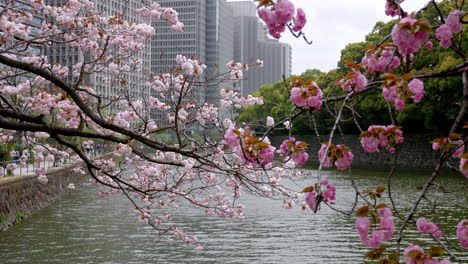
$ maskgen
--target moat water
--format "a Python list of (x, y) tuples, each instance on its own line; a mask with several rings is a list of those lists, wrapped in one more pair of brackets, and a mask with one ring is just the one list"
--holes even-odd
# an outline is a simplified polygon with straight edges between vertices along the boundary
[[(283, 209), (280, 201), (260, 198), (245, 194), (241, 202), (247, 206), (246, 219), (241, 221), (206, 216), (203, 211), (189, 206), (181, 208), (173, 216), (174, 223), (199, 237), (206, 249), (198, 251), (177, 242), (167, 243), (169, 237), (157, 234), (152, 228), (138, 222), (129, 201), (121, 196), (113, 196), (105, 198), (97, 198), (98, 187), (87, 183), (77, 184), (77, 189), (66, 194), (62, 199), (39, 211), (19, 224), (0, 234), (0, 264), (23, 263), (40, 264), (44, 263), (57, 264), (98, 264), (189, 263), (308, 263), (364, 263), (363, 255), (368, 250), (360, 244), (358, 235), (354, 227), (355, 216), (350, 217), (343, 215), (324, 207), (316, 214), (295, 209)], [(436, 202), (440, 214), (437, 218), (430, 215), (425, 217), (440, 224), (447, 236), (457, 245), (455, 226), (462, 219), (468, 219), (468, 191), (447, 194), (437, 191), (431, 193), (430, 199)], [(421, 171), (403, 171), (393, 177), (393, 194), (402, 212), (408, 211), (429, 173)], [(348, 175), (332, 172), (325, 172), (326, 176), (337, 188), (337, 208), (348, 210), (354, 198), (354, 192)], [(354, 178), (361, 189), (386, 185), (386, 172), (371, 170), (353, 170)], [(441, 175), (437, 183), (448, 189), (454, 189), (467, 184), (467, 180), (460, 174)], [(433, 244), (428, 237), (419, 235), (413, 228), (405, 237), (405, 245), (410, 242), (428, 247)], [(310, 185), (313, 179), (305, 179), (297, 182), (298, 187)], [(468, 263), (468, 252), (457, 255)]]

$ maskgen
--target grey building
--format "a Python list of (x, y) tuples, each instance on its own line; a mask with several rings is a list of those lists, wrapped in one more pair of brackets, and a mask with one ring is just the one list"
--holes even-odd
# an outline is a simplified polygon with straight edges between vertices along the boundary
[(261, 68), (255, 67), (251, 67), (249, 71), (244, 72), (244, 80), (241, 80), (236, 86), (236, 90), (245, 95), (253, 92), (258, 91), (259, 87), (265, 84), (271, 84), (283, 78), (291, 76), (291, 48), (289, 44), (282, 43), (277, 40), (269, 39), (267, 32), (262, 22), (257, 17), (255, 4), (251, 1), (234, 1), (228, 3), (233, 9), (234, 21), (234, 60), (246, 63), (260, 59), (264, 60), (265, 66)]
[(176, 55), (181, 54), (187, 57), (193, 57), (204, 62), (207, 66), (204, 80), (206, 85), (197, 89), (198, 93), (196, 96), (199, 102), (207, 102), (211, 104), (219, 105), (219, 90), (228, 87), (232, 87), (232, 83), (228, 82), (220, 82), (219, 78), (212, 78), (227, 71), (225, 66), (233, 57), (233, 47), (234, 43), (232, 10), (225, 0), (162, 0), (158, 2), (161, 6), (174, 8), (179, 13), (179, 20), (186, 26), (183, 33), (173, 32), (167, 27), (167, 23), (163, 21), (154, 23), (157, 33), (157, 38), (153, 41), (153, 45), (151, 54), (152, 58), (152, 71), (156, 74), (174, 71), (175, 59)]
[(226, 80), (229, 76), (227, 72), (226, 64), (234, 58), (234, 36), (233, 32), (234, 28), (234, 24), (233, 10), (227, 3), (225, 0), (207, 0), (207, 27), (206, 42), (207, 52), (206, 63), (207, 67), (206, 72), (208, 77), (206, 91), (205, 102), (219, 106), (220, 91), (221, 89), (232, 88), (232, 82)]
[[(148, 40), (144, 50), (135, 54), (133, 58), (141, 59), (143, 71), (134, 71), (123, 73), (118, 79), (109, 73), (102, 71), (89, 74), (85, 76), (83, 85), (90, 84), (97, 94), (101, 96), (106, 101), (114, 100), (119, 96), (125, 96), (132, 100), (142, 100), (150, 95), (150, 88), (145, 85), (149, 71), (151, 67), (151, 42)], [(83, 52), (78, 48), (69, 46), (65, 44), (55, 44), (44, 51), (48, 57), (50, 63), (58, 63), (68, 66), (70, 74), (73, 71), (72, 66), (78, 63), (90, 60), (92, 55), (88, 52)], [(149, 19), (144, 19), (137, 15), (137, 7), (136, 3), (126, 2), (119, 0), (93, 0), (94, 6), (98, 11), (109, 16), (124, 14), (123, 19), (134, 23), (150, 23)], [(47, 4), (58, 6), (64, 5), (68, 1), (62, 0), (45, 0)], [(121, 78), (127, 80), (127, 85), (122, 85), (118, 88), (113, 84), (120, 83)], [(112, 103), (110, 111), (118, 110), (116, 105)], [(72, 80), (71, 74), (68, 79)]]
[(206, 0), (159, 0), (158, 2), (163, 7), (170, 7), (175, 9), (178, 13), (178, 18), (185, 26), (184, 32), (173, 32), (167, 22), (163, 20), (152, 23), (156, 30), (156, 37), (152, 44), (151, 56), (152, 66), (152, 70), (155, 74), (159, 74), (174, 71), (174, 68), (176, 55), (181, 54), (189, 58), (193, 56), (198, 60), (206, 61), (206, 33), (207, 5)]

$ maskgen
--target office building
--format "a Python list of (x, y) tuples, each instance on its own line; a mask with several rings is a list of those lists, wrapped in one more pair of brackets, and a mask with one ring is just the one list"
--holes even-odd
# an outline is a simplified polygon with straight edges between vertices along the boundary
[[(150, 92), (150, 88), (145, 85), (149, 71), (151, 67), (151, 42), (148, 41), (144, 50), (136, 53), (132, 58), (140, 59), (143, 71), (134, 71), (123, 73), (117, 78), (109, 73), (104, 71), (87, 74), (84, 79), (83, 85), (91, 84), (95, 92), (104, 98), (104, 104), (121, 96), (125, 96), (133, 100), (141, 100), (149, 97)], [(149, 23), (149, 19), (144, 19), (137, 15), (136, 11), (139, 6), (137, 3), (118, 0), (93, 0), (95, 9), (107, 16), (112, 16), (123, 15), (123, 19), (135, 23)], [(68, 66), (70, 74), (73, 71), (71, 66), (84, 61), (88, 61), (92, 58), (90, 52), (83, 52), (81, 49), (64, 44), (54, 44), (43, 52), (47, 55), (51, 64), (58, 63)], [(50, 5), (61, 6), (66, 4), (67, 0), (46, 0), (45, 2)], [(120, 82), (123, 78), (127, 81), (127, 85), (114, 85)], [(110, 111), (117, 110), (117, 104), (112, 104)], [(68, 81), (72, 80), (71, 74)]]
[(257, 17), (255, 4), (251, 1), (236, 1), (227, 3), (233, 8), (234, 24), (234, 57), (236, 61), (247, 62), (254, 61), (261, 58), (264, 62), (264, 67), (260, 68), (256, 67), (251, 67), (249, 71), (244, 73), (244, 79), (237, 84), (235, 89), (245, 95), (253, 92), (258, 91), (259, 87), (265, 84), (272, 84), (284, 77), (289, 77), (291, 74), (291, 48), (289, 44), (279, 42), (279, 40), (269, 39), (267, 32), (262, 22)]

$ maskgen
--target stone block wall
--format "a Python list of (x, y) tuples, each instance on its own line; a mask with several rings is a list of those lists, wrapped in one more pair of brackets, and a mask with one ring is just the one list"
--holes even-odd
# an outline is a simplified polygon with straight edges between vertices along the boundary
[(21, 220), (21, 216), (27, 217), (36, 211), (45, 207), (60, 197), (64, 193), (68, 191), (67, 187), (69, 183), (76, 183), (84, 180), (87, 176), (74, 171), (70, 168), (62, 168), (47, 174), (48, 180), (48, 184), (42, 184), (38, 182), (37, 175), (33, 175), (9, 179), (7, 178), (0, 182), (0, 214), (3, 215), (3, 220), (0, 224), (0, 230), (4, 230)]

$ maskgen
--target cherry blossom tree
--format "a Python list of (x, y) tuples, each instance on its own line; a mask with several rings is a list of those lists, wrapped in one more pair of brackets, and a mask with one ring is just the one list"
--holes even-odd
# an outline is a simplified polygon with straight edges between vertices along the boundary
[[(373, 190), (352, 186), (356, 193), (356, 202), (345, 215), (357, 214), (356, 228), (362, 244), (370, 248), (366, 256), (384, 263), (399, 263), (402, 258), (408, 263), (449, 263), (457, 260), (467, 246), (468, 221), (463, 218), (455, 229), (459, 242), (450, 241), (432, 220), (418, 217), (421, 202), (431, 190), (441, 168), (451, 156), (459, 160), (459, 170), (464, 176), (468, 175), (468, 155), (463, 151), (468, 138), (460, 133), (468, 104), (468, 62), (462, 36), (466, 19), (466, 5), (464, 1), (450, 1), (450, 13), (444, 14), (434, 0), (418, 11), (409, 14), (398, 5), (403, 1), (386, 1), (386, 14), (399, 19), (390, 35), (380, 43), (365, 49), (361, 62), (347, 62), (350, 73), (337, 80), (332, 91), (325, 95), (316, 82), (294, 78), (287, 85), (291, 102), (295, 105), (289, 117), (276, 123), (271, 117), (267, 118), (264, 133), (258, 133), (255, 128), (235, 123), (234, 112), (245, 107), (263, 103), (262, 98), (239, 94), (230, 89), (220, 91), (220, 109), (229, 116), (220, 114), (219, 108), (199, 100), (197, 92), (210, 84), (226, 81), (238, 81), (249, 67), (262, 67), (264, 62), (256, 60), (246, 63), (231, 61), (226, 66), (226, 71), (216, 76), (206, 76), (203, 62), (182, 54), (174, 58), (174, 67), (166, 73), (154, 73), (145, 68), (140, 56), (156, 33), (150, 21), (165, 20), (173, 31), (180, 32), (185, 28), (174, 9), (143, 1), (137, 11), (140, 21), (126, 21), (126, 14), (107, 14), (98, 10), (90, 0), (70, 0), (60, 6), (46, 5), (43, 0), (30, 0), (28, 5), (17, 5), (17, 1), (7, 0), (0, 5), (0, 114), (1, 142), (8, 142), (17, 139), (34, 150), (36, 160), (69, 157), (75, 161), (76, 170), (85, 169), (95, 183), (106, 186), (99, 196), (122, 194), (132, 201), (140, 221), (197, 248), (203, 247), (196, 237), (172, 224), (170, 211), (182, 206), (195, 205), (209, 215), (243, 220), (245, 207), (237, 202), (243, 190), (265, 197), (279, 197), (287, 209), (293, 205), (316, 212), (323, 205), (332, 207), (336, 201), (336, 187), (320, 173), (325, 166), (347, 171), (352, 164), (353, 151), (343, 144), (337, 144), (335, 136), (345, 115), (351, 114), (360, 127), (352, 106), (358, 97), (370, 91), (381, 90), (393, 124), (376, 124), (362, 131), (360, 141), (365, 152), (376, 152), (385, 149), (398, 157), (398, 145), (404, 142), (404, 130), (394, 121), (393, 113), (424, 99), (424, 79), (439, 77), (462, 76), (460, 109), (447, 136), (433, 141), (433, 149), (440, 152), (437, 164), (408, 213), (402, 213), (391, 197), (390, 184)], [(297, 169), (308, 161), (307, 144), (297, 140), (290, 134), (277, 149), (267, 136), (276, 129), (290, 129), (295, 119), (302, 115), (312, 114), (333, 103), (335, 111), (328, 110), (336, 118), (326, 142), (316, 151), (320, 164), (317, 172)], [(302, 31), (307, 21), (303, 10), (295, 8), (290, 0), (257, 0), (259, 17), (264, 20), (271, 35), (279, 39), (286, 31), (309, 42)], [(412, 72), (420, 50), (434, 47), (431, 41), (453, 51), (461, 58), (461, 63), (439, 72)], [(431, 235), (438, 246), (428, 252), (414, 243), (405, 249), (401, 248), (403, 236), (409, 225), (416, 225), (422, 234)], [(316, 182), (302, 190), (291, 190), (282, 185), (283, 181), (307, 174), (312, 174)], [(47, 55), (49, 50), (62, 47), (82, 55), (79, 61), (57, 60)], [(420, 13), (431, 7), (438, 9), (441, 24), (433, 25), (419, 17)], [(98, 144), (108, 147), (107, 154), (96, 157), (86, 150)], [(47, 185), (46, 169), (37, 168), (38, 181)], [(392, 252), (383, 245), (392, 238), (397, 238)], [(192, 135), (194, 130), (211, 135), (201, 140)], [(376, 203), (385, 192), (392, 203)], [(101, 85), (114, 91), (106, 94), (100, 90)], [(42, 24), (34, 25), (33, 18), (43, 18)], [(68, 151), (52, 146), (52, 142), (59, 144)], [(160, 135), (174, 135), (170, 140)], [(43, 143), (43, 138), (49, 138), (48, 144)], [(442, 249), (449, 257), (441, 256)], [(456, 191), (467, 191), (465, 186)], [(394, 218), (400, 219), (398, 227)]]

